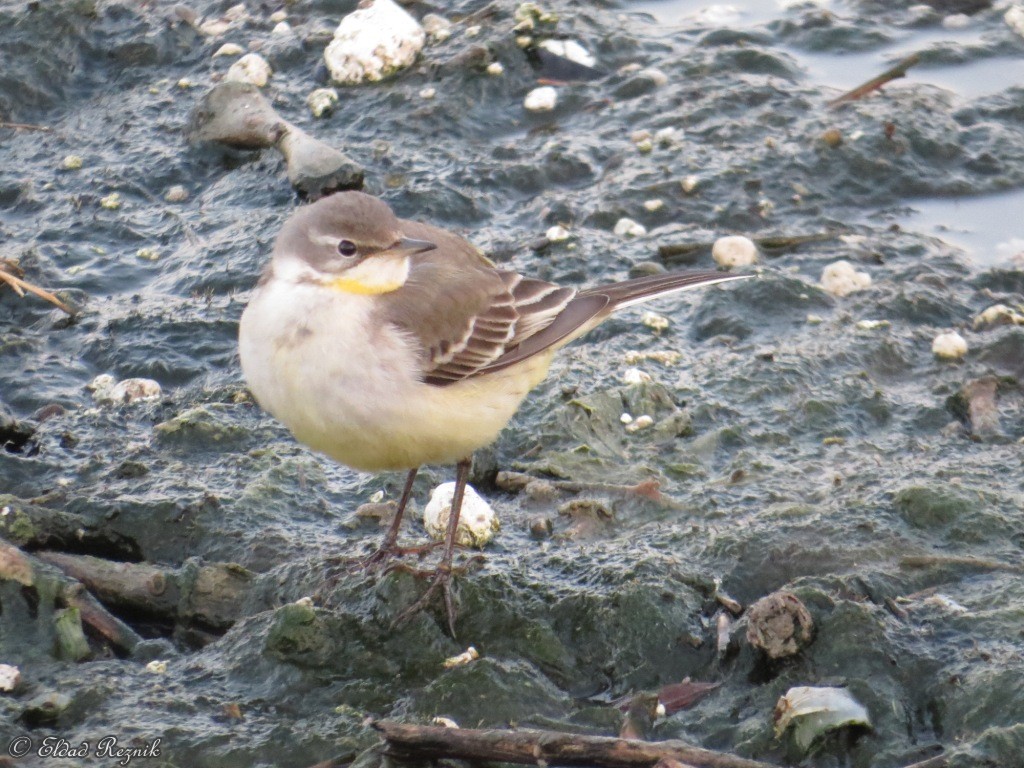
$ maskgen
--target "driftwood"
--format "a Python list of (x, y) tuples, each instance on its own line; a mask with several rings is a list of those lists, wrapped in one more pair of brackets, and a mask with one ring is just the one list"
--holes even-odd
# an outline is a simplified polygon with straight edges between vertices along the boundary
[(0, 494), (0, 536), (18, 547), (29, 550), (48, 549), (58, 549), (67, 551), (86, 550), (103, 553), (117, 559), (139, 559), (141, 553), (136, 543), (104, 526), (95, 525), (81, 515), (27, 502), (10, 495)]
[(484, 730), (412, 725), (385, 720), (373, 724), (386, 741), (387, 754), (396, 758), (421, 759), (448, 758), (505, 762), (534, 765), (597, 766), (604, 768), (651, 768), (663, 760), (672, 760), (694, 768), (774, 768), (770, 764), (697, 747), (678, 740), (655, 742), (535, 730)]
[[(141, 639), (129, 626), (108, 612), (85, 588), (79, 581), (64, 574), (52, 566), (25, 552), (0, 537), (0, 580), (12, 580), (26, 587), (37, 588), (45, 582), (56, 583), (55, 602), (57, 607), (77, 610), (79, 621), (120, 652), (128, 654)], [(42, 591), (50, 592), (51, 587), (46, 586)]]
[(190, 563), (176, 570), (145, 563), (114, 562), (97, 557), (42, 551), (38, 556), (40, 560), (55, 566), (69, 576), (80, 581), (104, 603), (117, 608), (217, 630), (225, 630), (240, 617), (242, 598), (250, 586), (252, 574), (240, 566), (228, 563), (201, 565)]
[(903, 59), (895, 65), (878, 76), (828, 102), (828, 107), (834, 108), (844, 103), (860, 99), (895, 79), (904, 77), (908, 69), (920, 62), (920, 55), (915, 53)]

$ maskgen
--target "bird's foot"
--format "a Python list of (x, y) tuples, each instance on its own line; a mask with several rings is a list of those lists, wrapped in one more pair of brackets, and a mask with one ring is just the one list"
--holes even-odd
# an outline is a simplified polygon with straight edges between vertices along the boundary
[(455, 638), (455, 625), (456, 613), (452, 597), (451, 584), (455, 570), (450, 563), (441, 562), (434, 570), (423, 570), (411, 568), (403, 563), (395, 563), (391, 568), (396, 569), (400, 568), (408, 571), (419, 577), (430, 577), (431, 581), (426, 590), (413, 604), (401, 612), (392, 622), (392, 628), (399, 626), (427, 607), (432, 596), (440, 590), (443, 596), (448, 622), (449, 630), (453, 639)]
[(386, 542), (369, 556), (361, 557), (344, 557), (332, 558), (333, 563), (344, 565), (344, 571), (349, 573), (368, 572), (387, 572), (402, 565), (397, 560), (404, 557), (413, 555), (420, 559), (438, 548), (444, 542), (433, 542), (424, 545), (404, 547), (392, 542)]

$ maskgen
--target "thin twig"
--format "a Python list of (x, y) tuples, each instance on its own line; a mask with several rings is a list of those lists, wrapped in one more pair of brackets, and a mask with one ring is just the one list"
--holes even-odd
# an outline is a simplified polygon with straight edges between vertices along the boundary
[(34, 294), (50, 302), (71, 316), (76, 315), (75, 311), (53, 294), (41, 288), (21, 279), (6, 271), (4, 266), (0, 264), (0, 281), (10, 286), (19, 296), (24, 297), (26, 291)]
[(6, 128), (18, 130), (26, 130), (48, 132), (53, 131), (50, 127), (39, 125), (0, 121), (0, 128)]
[(916, 53), (901, 60), (895, 65), (878, 76), (828, 102), (827, 107), (834, 108), (846, 102), (860, 99), (891, 81), (905, 76), (908, 69), (920, 62), (920, 55)]

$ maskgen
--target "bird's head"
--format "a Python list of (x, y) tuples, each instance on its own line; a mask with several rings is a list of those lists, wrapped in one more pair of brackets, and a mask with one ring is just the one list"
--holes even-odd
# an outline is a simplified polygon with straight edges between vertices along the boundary
[(434, 249), (435, 243), (405, 237), (400, 221), (386, 203), (372, 196), (357, 191), (347, 191), (334, 194), (295, 211), (281, 229), (274, 247), (273, 266), (275, 276), (296, 281), (314, 282), (343, 292), (368, 295), (390, 292), (402, 286), (408, 277), (410, 256)]

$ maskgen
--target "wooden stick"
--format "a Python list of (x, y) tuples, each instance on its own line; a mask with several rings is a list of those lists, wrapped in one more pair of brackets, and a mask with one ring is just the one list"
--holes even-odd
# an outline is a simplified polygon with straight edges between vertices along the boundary
[(413, 725), (384, 720), (374, 722), (373, 727), (381, 732), (387, 744), (387, 753), (394, 756), (421, 759), (444, 758), (506, 762), (532, 765), (597, 766), (604, 768), (650, 768), (666, 758), (697, 768), (773, 768), (771, 764), (695, 747), (678, 740), (653, 742), (538, 730), (482, 730)]
[(19, 123), (13, 122), (0, 121), (0, 128), (6, 128), (18, 130), (26, 130), (48, 132), (52, 130), (50, 127), (40, 125)]
[(23, 280), (9, 273), (0, 265), (0, 280), (10, 286), (19, 296), (24, 297), (25, 291), (30, 292), (50, 302), (68, 314), (74, 316), (75, 312), (67, 305), (51, 293), (45, 290)]
[(901, 60), (895, 65), (878, 76), (828, 102), (827, 107), (834, 108), (846, 102), (860, 99), (891, 81), (905, 76), (908, 69), (920, 62), (920, 55), (916, 53)]

